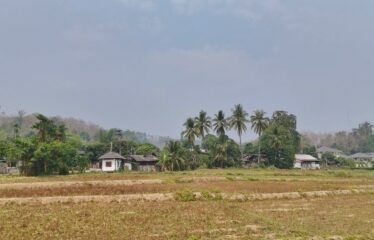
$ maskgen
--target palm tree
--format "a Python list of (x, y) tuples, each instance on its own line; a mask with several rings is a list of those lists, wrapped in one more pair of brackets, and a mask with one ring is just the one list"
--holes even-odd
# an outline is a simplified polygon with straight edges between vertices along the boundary
[(36, 117), (38, 121), (38, 122), (31, 127), (37, 130), (38, 130), (37, 137), (39, 142), (45, 142), (54, 134), (55, 128), (53, 121), (41, 114), (37, 114)]
[(229, 125), (226, 118), (225, 117), (225, 113), (224, 115), (223, 111), (219, 111), (216, 115), (215, 113), (215, 117), (213, 120), (213, 124), (214, 130), (220, 138), (222, 142), (224, 140), (224, 136), (225, 136), (227, 128), (229, 127)]
[(200, 111), (199, 116), (195, 118), (195, 125), (198, 130), (199, 130), (199, 134), (202, 139), (204, 139), (205, 135), (209, 133), (210, 129), (212, 126), (211, 118), (209, 117), (205, 111)]
[(251, 125), (252, 125), (251, 128), (259, 137), (258, 144), (259, 147), (258, 152), (258, 163), (260, 163), (261, 147), (261, 143), (260, 139), (262, 135), (263, 132), (268, 128), (270, 121), (270, 119), (265, 116), (267, 114), (262, 110), (256, 110), (252, 116), (250, 117)]
[(181, 170), (181, 167), (184, 162), (183, 155), (183, 148), (180, 142), (171, 140), (166, 144), (165, 149), (169, 154), (171, 165), (171, 170), (174, 171), (174, 164), (178, 166), (178, 170)]
[(185, 129), (182, 133), (183, 137), (185, 137), (188, 141), (191, 147), (192, 148), (193, 148), (196, 137), (200, 136), (199, 135), (199, 131), (195, 124), (195, 122), (193, 118), (188, 118), (184, 124), (185, 128)]
[(283, 146), (284, 138), (284, 137), (280, 131), (280, 130), (276, 125), (272, 130), (272, 132), (270, 138), (270, 145), (275, 151), (275, 161), (277, 161), (277, 158), (279, 154), (279, 149)]
[(226, 140), (225, 142), (220, 143), (215, 146), (214, 153), (214, 161), (216, 166), (220, 165), (222, 169), (224, 165), (224, 164), (228, 159), (227, 153), (227, 149), (228, 145)]
[(231, 116), (229, 124), (231, 129), (234, 128), (239, 136), (240, 146), (241, 156), (242, 154), (242, 148), (241, 150), (242, 144), (242, 137), (243, 133), (245, 133), (247, 129), (246, 123), (248, 123), (249, 122), (248, 117), (248, 113), (246, 112), (241, 104), (239, 104), (234, 106), (234, 109), (232, 109), (232, 116)]
[(164, 150), (160, 153), (160, 154), (158, 158), (158, 164), (160, 164), (161, 170), (161, 171), (170, 170), (171, 162), (170, 154), (166, 149)]

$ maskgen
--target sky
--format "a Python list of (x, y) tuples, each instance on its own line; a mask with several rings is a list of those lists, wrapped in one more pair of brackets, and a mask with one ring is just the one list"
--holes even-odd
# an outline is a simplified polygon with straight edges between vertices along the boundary
[[(369, 0), (153, 0), (0, 0), (0, 103), (2, 112), (15, 113), (21, 109), (29, 113), (39, 112), (51, 116), (57, 115), (78, 118), (96, 123), (106, 128), (115, 127), (140, 131), (162, 136), (179, 137), (185, 118), (197, 115), (200, 110), (206, 110), (210, 116), (223, 109), (227, 116), (235, 104), (242, 104), (250, 114), (256, 109), (264, 109), (269, 115), (276, 110), (284, 110), (297, 115), (299, 131), (328, 132), (351, 129), (363, 121), (374, 121), (373, 99), (374, 81), (374, 1)], [(249, 131), (244, 140), (250, 139), (255, 136)]]

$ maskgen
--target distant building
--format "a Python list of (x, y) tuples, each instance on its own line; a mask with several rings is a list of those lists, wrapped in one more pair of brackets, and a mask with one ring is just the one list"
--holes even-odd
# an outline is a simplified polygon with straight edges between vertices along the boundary
[(127, 158), (135, 165), (136, 170), (141, 171), (156, 171), (156, 165), (158, 160), (156, 156), (152, 155), (131, 155)]
[(344, 153), (343, 152), (343, 151), (336, 149), (328, 147), (323, 146), (323, 147), (318, 148), (317, 150), (318, 158), (321, 159), (323, 154), (328, 153), (329, 153), (335, 156), (336, 157), (345, 157)]
[(8, 174), (8, 166), (5, 160), (4, 159), (0, 159), (0, 174)]
[(294, 168), (297, 169), (320, 169), (320, 160), (310, 155), (304, 154), (297, 154), (295, 155), (295, 159)]
[[(247, 154), (249, 155), (244, 155), (241, 161), (242, 161), (242, 166), (245, 167), (250, 167), (257, 166), (258, 164), (258, 154)], [(260, 157), (260, 163), (264, 163), (267, 159), (265, 154), (261, 154)]]
[(349, 158), (354, 160), (357, 168), (372, 168), (374, 163), (374, 153), (357, 153), (350, 156), (349, 157)]
[(100, 162), (101, 170), (104, 172), (115, 172), (120, 170), (137, 171), (156, 171), (156, 165), (158, 160), (156, 156), (152, 155), (131, 155), (124, 157), (119, 154), (115, 152), (108, 152), (99, 158)]
[(114, 152), (109, 152), (103, 155), (104, 156), (99, 157), (99, 159), (101, 162), (101, 168), (103, 172), (112, 172), (119, 171), (122, 167), (126, 167), (130, 170), (132, 170), (131, 163), (126, 162), (126, 158), (125, 158), (119, 154)]

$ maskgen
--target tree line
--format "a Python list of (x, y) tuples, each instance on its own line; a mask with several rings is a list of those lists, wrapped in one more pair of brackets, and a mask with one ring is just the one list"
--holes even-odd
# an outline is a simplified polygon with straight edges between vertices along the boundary
[(306, 145), (317, 146), (325, 146), (335, 148), (340, 150), (349, 155), (361, 152), (363, 153), (374, 152), (374, 136), (373, 125), (369, 122), (364, 122), (360, 124), (355, 128), (350, 131), (340, 131), (336, 133), (332, 134), (317, 134), (307, 133), (303, 135), (303, 141)]
[[(259, 165), (269, 166), (273, 166), (281, 168), (290, 168), (293, 166), (295, 153), (300, 150), (300, 135), (297, 131), (297, 121), (296, 116), (285, 111), (275, 111), (271, 118), (267, 117), (266, 112), (262, 110), (256, 110), (250, 116), (240, 103), (231, 110), (231, 115), (228, 116), (221, 110), (216, 113), (213, 118), (208, 115), (206, 111), (202, 111), (195, 117), (188, 118), (183, 125), (184, 129), (181, 134), (182, 137), (180, 141), (169, 141), (161, 153), (159, 159), (159, 163), (163, 169), (170, 170), (176, 170), (195, 169), (198, 167), (228, 167), (241, 166), (244, 154), (257, 154)], [(242, 144), (242, 137), (249, 127), (259, 136), (258, 140), (252, 143)], [(237, 134), (239, 138), (239, 143), (237, 143), (226, 134), (233, 129)], [(201, 145), (195, 145), (197, 139), (201, 140)], [(266, 156), (265, 162), (260, 161), (262, 156)]]
[(126, 132), (119, 129), (100, 130), (96, 141), (87, 141), (79, 135), (69, 131), (63, 123), (47, 117), (41, 114), (35, 114), (37, 120), (32, 127), (34, 131), (26, 135), (20, 135), (21, 124), (14, 124), (14, 134), (10, 136), (0, 132), (0, 160), (6, 161), (8, 166), (17, 166), (20, 170), (21, 174), (31, 176), (41, 175), (60, 174), (64, 175), (73, 172), (84, 172), (90, 165), (98, 162), (98, 157), (109, 151), (111, 144), (114, 150), (124, 155), (137, 154), (143, 155), (150, 154), (157, 154), (160, 150), (155, 146), (149, 143), (141, 143), (126, 139), (125, 134)]
[[(297, 131), (297, 121), (296, 116), (285, 111), (275, 111), (269, 118), (263, 110), (255, 110), (251, 116), (244, 108), (239, 104), (232, 109), (229, 117), (223, 111), (219, 111), (211, 118), (205, 111), (201, 111), (198, 116), (189, 118), (185, 121), (180, 140), (169, 140), (162, 150), (149, 143), (143, 143), (130, 140), (125, 136), (126, 132), (119, 129), (100, 130), (95, 138), (95, 141), (88, 141), (83, 137), (68, 130), (63, 123), (39, 114), (34, 115), (37, 120), (32, 127), (33, 131), (26, 135), (21, 134), (22, 124), (14, 125), (14, 135), (6, 136), (0, 132), (0, 160), (5, 160), (10, 166), (14, 166), (18, 163), (22, 175), (32, 175), (67, 174), (71, 172), (84, 172), (90, 165), (98, 164), (98, 157), (109, 151), (111, 145), (113, 150), (125, 156), (134, 154), (141, 155), (152, 154), (158, 156), (158, 169), (171, 171), (190, 170), (201, 168), (214, 168), (241, 167), (243, 156), (250, 154), (257, 154), (259, 165), (283, 168), (292, 168), (294, 160), (294, 154), (300, 150), (300, 135)], [(258, 141), (242, 144), (242, 138), (249, 128), (258, 135)], [(238, 143), (227, 135), (230, 130), (235, 131), (240, 139)], [(199, 138), (201, 144), (195, 144)]]

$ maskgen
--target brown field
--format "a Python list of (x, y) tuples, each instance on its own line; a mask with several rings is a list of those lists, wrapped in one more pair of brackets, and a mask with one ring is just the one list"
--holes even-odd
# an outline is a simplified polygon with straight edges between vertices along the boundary
[[(259, 170), (229, 169), (227, 170), (200, 170), (193, 172), (169, 173), (142, 173), (86, 174), (69, 176), (29, 178), (14, 176), (0, 177), (0, 223), (0, 239), (191, 239), (316, 239), (374, 239), (374, 171), (351, 171), (345, 170), (327, 171)], [(74, 198), (87, 200), (75, 202)], [(259, 200), (268, 198), (272, 200)]]

